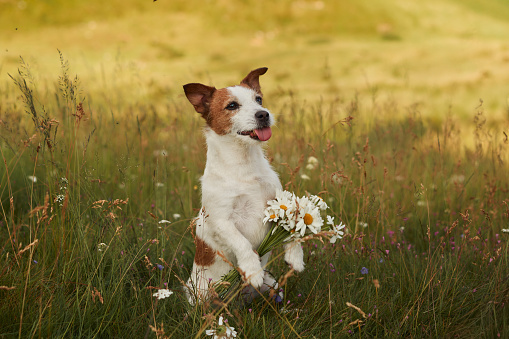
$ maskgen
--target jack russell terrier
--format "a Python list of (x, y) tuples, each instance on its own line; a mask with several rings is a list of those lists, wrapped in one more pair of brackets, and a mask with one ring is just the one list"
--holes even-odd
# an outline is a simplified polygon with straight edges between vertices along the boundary
[[(196, 227), (195, 238), (196, 251), (191, 275), (187, 283), (189, 291), (188, 298), (191, 303), (207, 300), (210, 286), (219, 280), (233, 268), (217, 252), (221, 253), (228, 261), (239, 268), (250, 285), (251, 295), (264, 292), (278, 285), (273, 277), (263, 269), (269, 260), (270, 252), (260, 258), (256, 251), (270, 228), (270, 224), (263, 221), (267, 201), (275, 198), (276, 191), (282, 187), (279, 179), (266, 158), (262, 146), (272, 135), (271, 127), (274, 123), (274, 116), (263, 106), (259, 77), (267, 72), (267, 68), (261, 68), (251, 71), (238, 85), (219, 89), (197, 83), (183, 85), (186, 97), (207, 123), (204, 131), (207, 147), (207, 159), (204, 173), (201, 179), (202, 193), (202, 208), (195, 222)], [(285, 261), (299, 272), (304, 270), (303, 252), (299, 242), (285, 246)]]

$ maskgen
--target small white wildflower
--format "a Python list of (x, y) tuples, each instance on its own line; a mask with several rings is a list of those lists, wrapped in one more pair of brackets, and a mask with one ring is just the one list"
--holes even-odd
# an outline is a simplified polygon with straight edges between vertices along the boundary
[(63, 206), (63, 203), (65, 199), (65, 196), (61, 194), (59, 195), (57, 195), (56, 199), (55, 197), (55, 202), (59, 204), (61, 206)]
[(173, 216), (174, 219), (177, 220), (181, 218), (181, 215), (177, 213), (174, 213)]
[(161, 220), (157, 223), (161, 224), (168, 223), (168, 224), (172, 222), (168, 220)]
[(403, 232), (405, 228), (405, 226), (404, 228), (403, 226), (398, 229), (402, 232)]
[(108, 245), (104, 243), (101, 243), (97, 245), (97, 250), (100, 252), (105, 251), (108, 247)]
[(37, 177), (33, 176), (28, 176), (28, 178), (31, 182), (36, 183), (37, 181)]
[(420, 207), (427, 206), (426, 201), (420, 200), (418, 201), (417, 202), (417, 206), (422, 206)]
[(364, 227), (362, 228), (367, 228), (368, 227), (368, 223), (364, 222), (359, 222), (359, 226)]
[(330, 243), (334, 243), (333, 244), (339, 239), (343, 239), (342, 238), (344, 234), (343, 228), (344, 230), (345, 226), (341, 221), (339, 225), (337, 225), (333, 226), (333, 230), (335, 233), (330, 239)]
[(307, 162), (308, 164), (317, 165), (319, 164), (317, 163), (319, 163), (317, 158), (313, 156), (309, 156), (311, 157), (308, 157)]
[(306, 167), (307, 170), (313, 170), (317, 167), (315, 165), (311, 164), (307, 164)]
[(205, 334), (208, 336), (213, 336), (214, 339), (225, 338), (235, 338), (237, 337), (237, 333), (234, 328), (228, 325), (223, 323), (223, 316), (221, 315), (218, 320), (218, 326), (216, 329), (212, 329), (206, 330)]
[(504, 233), (509, 233), (509, 229), (502, 229), (501, 231)]
[(328, 215), (326, 216), (327, 220), (327, 224), (332, 226), (333, 228), (334, 224), (334, 217), (332, 217)]
[(301, 177), (302, 180), (310, 180), (310, 177), (308, 175), (304, 174), (302, 174)]
[(161, 187), (164, 187), (165, 186), (164, 183), (158, 182), (154, 185), (159, 188)]
[(155, 293), (152, 295), (155, 297), (157, 297), (157, 299), (163, 299), (168, 297), (172, 295), (173, 293), (173, 292), (167, 289), (160, 289)]

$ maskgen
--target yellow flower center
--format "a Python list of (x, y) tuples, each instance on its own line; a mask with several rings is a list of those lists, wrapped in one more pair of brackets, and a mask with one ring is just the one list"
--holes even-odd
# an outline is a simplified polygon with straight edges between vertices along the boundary
[(280, 205), (280, 207), (281, 209), (286, 211), (287, 210), (287, 206), (283, 205)]
[(291, 234), (295, 233), (295, 229), (293, 229), (291, 230), (290, 231)]
[(313, 220), (313, 218), (310, 214), (306, 213), (303, 218), (305, 224), (308, 225), (312, 224)]
[(270, 217), (270, 219), (275, 219), (276, 217), (275, 213), (274, 215), (273, 213)]

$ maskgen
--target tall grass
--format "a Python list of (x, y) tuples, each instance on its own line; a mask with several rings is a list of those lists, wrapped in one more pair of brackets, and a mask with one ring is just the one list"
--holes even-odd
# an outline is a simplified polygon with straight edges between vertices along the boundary
[[(417, 106), (407, 107), (402, 119), (393, 119), (398, 103), (353, 99), (309, 105), (283, 92), (269, 100), (279, 122), (266, 150), (285, 187), (299, 195), (317, 192), (327, 201), (335, 215), (347, 225), (348, 235), (337, 244), (304, 243), (307, 271), (287, 279), (281, 304), (261, 297), (245, 307), (230, 305), (214, 308), (209, 305), (189, 306), (180, 286), (188, 278), (194, 253), (189, 225), (200, 206), (199, 178), (205, 164), (205, 147), (201, 132), (202, 122), (183, 98), (175, 96), (156, 106), (148, 102), (130, 103), (110, 88), (101, 98), (88, 96), (64, 57), (60, 54), (61, 74), (54, 79), (53, 90), (40, 90), (29, 65), (22, 60), (19, 71), (6, 86), (0, 112), (2, 170), (0, 174), (1, 219), (0, 224), (0, 334), (4, 337), (203, 337), (221, 312), (242, 337), (384, 337), (492, 337), (509, 333), (509, 272), (507, 234), (501, 231), (509, 226), (508, 138), (501, 129), (489, 128), (483, 106), (473, 107), (471, 127), (458, 123), (452, 112), (442, 126), (431, 125), (421, 118)], [(278, 277), (289, 272), (279, 251), (275, 251), (270, 269)], [(169, 288), (175, 294), (160, 301), (151, 295), (159, 288)], [(309, 156), (319, 159), (318, 167), (306, 165)], [(463, 139), (473, 138), (475, 147), (466, 147)]]

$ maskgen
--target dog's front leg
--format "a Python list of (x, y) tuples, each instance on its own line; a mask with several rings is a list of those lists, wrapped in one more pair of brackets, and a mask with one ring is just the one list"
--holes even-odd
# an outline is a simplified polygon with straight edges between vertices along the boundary
[(252, 245), (236, 227), (234, 223), (225, 219), (218, 219), (214, 229), (214, 238), (224, 246), (221, 246), (234, 254), (237, 260), (238, 267), (243, 271), (248, 282), (254, 287), (258, 289), (262, 286), (264, 277), (264, 272), (262, 268), (259, 255), (252, 249)]
[(285, 256), (284, 258), (286, 263), (288, 264), (298, 272), (302, 272), (304, 269), (305, 264), (304, 264), (302, 247), (300, 242), (293, 241), (285, 245)]

